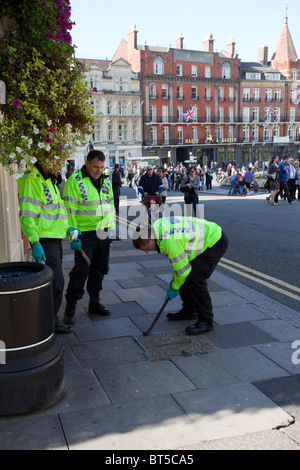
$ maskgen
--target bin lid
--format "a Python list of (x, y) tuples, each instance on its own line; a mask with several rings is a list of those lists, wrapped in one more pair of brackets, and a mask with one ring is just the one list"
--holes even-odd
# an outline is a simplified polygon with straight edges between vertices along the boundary
[(0, 263), (0, 293), (23, 290), (38, 287), (50, 282), (53, 278), (53, 272), (51, 268), (44, 264), (28, 262), (13, 262), (11, 263)]

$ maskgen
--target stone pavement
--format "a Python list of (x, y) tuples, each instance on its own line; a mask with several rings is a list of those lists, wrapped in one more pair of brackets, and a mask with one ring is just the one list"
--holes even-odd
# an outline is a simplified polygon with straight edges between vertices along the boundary
[[(61, 400), (49, 408), (25, 415), (0, 418), (0, 450), (93, 449), (118, 452), (118, 450), (187, 451), (222, 449), (253, 449), (300, 450), (300, 330), (300, 314), (221, 274), (217, 268), (209, 282), (215, 316), (215, 330), (202, 336), (190, 337), (183, 332), (189, 321), (171, 322), (165, 317), (168, 311), (179, 309), (181, 305), (178, 297), (168, 304), (149, 337), (144, 337), (142, 333), (149, 327), (163, 303), (170, 279), (171, 267), (167, 259), (155, 253), (145, 254), (134, 249), (130, 240), (113, 242), (111, 250), (110, 270), (105, 279), (101, 300), (111, 311), (111, 317), (90, 316), (87, 312), (88, 296), (84, 297), (78, 305), (75, 324), (70, 335), (56, 337), (64, 349), (65, 388)], [(67, 286), (69, 271), (73, 265), (73, 255), (65, 241), (63, 264)], [(59, 313), (62, 319), (65, 302)]]

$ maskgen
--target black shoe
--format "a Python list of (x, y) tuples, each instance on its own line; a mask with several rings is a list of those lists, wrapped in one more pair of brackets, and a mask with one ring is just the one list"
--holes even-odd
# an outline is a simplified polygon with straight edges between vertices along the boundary
[(188, 312), (183, 309), (183, 308), (178, 312), (170, 312), (166, 315), (168, 319), (173, 320), (171, 321), (186, 320), (192, 320), (197, 319), (197, 313), (195, 312)]
[(189, 326), (185, 329), (186, 333), (190, 334), (191, 335), (198, 335), (203, 334), (207, 332), (215, 330), (213, 324), (207, 324), (201, 321), (199, 321), (193, 325)]
[(74, 324), (75, 322), (75, 314), (76, 304), (72, 305), (66, 304), (64, 315), (64, 319), (63, 320), (65, 324), (70, 325)]
[(66, 327), (60, 324), (59, 324), (55, 326), (55, 334), (60, 335), (68, 334), (72, 332), (72, 329), (68, 327)]
[(89, 312), (87, 313), (94, 314), (105, 316), (109, 316), (111, 313), (108, 309), (108, 308), (104, 306), (99, 302), (98, 298), (90, 298), (89, 307)]

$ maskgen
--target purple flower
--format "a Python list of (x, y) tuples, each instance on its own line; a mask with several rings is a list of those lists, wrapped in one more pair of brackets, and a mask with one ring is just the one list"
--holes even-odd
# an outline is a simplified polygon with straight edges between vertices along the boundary
[(53, 126), (52, 125), (49, 129), (49, 132), (54, 135), (55, 134)]
[(46, 139), (45, 138), (45, 143), (49, 144), (53, 142), (52, 141), (49, 137)]
[(92, 91), (96, 93), (98, 92), (97, 88), (95, 87), (93, 87)]
[(21, 105), (21, 103), (18, 99), (14, 99), (13, 102), (14, 105), (18, 107), (22, 106)]

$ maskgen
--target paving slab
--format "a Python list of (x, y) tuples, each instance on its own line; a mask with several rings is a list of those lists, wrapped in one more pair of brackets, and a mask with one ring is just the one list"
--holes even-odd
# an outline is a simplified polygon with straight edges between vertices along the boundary
[(175, 399), (197, 427), (199, 441), (205, 441), (233, 437), (289, 425), (293, 420), (291, 416), (279, 407), (251, 384), (245, 383), (236, 383), (232, 384), (214, 387), (204, 390), (196, 390), (189, 392), (176, 393), (173, 395)]
[(130, 319), (126, 318), (122, 318), (110, 319), (110, 316), (109, 319), (101, 320), (87, 323), (75, 324), (72, 328), (80, 341), (93, 341), (97, 340), (117, 337), (130, 336), (135, 336), (140, 334), (141, 332), (134, 324)]
[(276, 341), (272, 336), (258, 328), (253, 323), (249, 322), (245, 322), (241, 323), (235, 323), (228, 325), (215, 325), (214, 331), (209, 332), (209, 339), (215, 347), (222, 349), (231, 348), (235, 348), (239, 347), (259, 344), (264, 343), (268, 343)]
[(241, 383), (240, 381), (232, 374), (217, 365), (211, 363), (206, 360), (207, 354), (201, 356), (197, 354), (189, 357), (172, 357), (171, 359), (184, 374), (195, 384), (198, 389), (208, 389), (212, 387), (216, 387), (227, 384)]
[(115, 290), (115, 294), (124, 302), (135, 301), (142, 299), (152, 299), (152, 298), (165, 296), (166, 294), (165, 290), (160, 287), (156, 285), (154, 286), (148, 286), (146, 290), (144, 287), (138, 287), (127, 289), (121, 289)]
[[(109, 318), (113, 319), (121, 317), (130, 317), (138, 315), (146, 315), (147, 313), (140, 305), (135, 302), (129, 302), (121, 303), (119, 300), (119, 303), (115, 304), (108, 304), (106, 305), (108, 309), (109, 309), (111, 313), (111, 317)], [(88, 316), (92, 320), (97, 320), (101, 319), (101, 317), (93, 315)]]
[[(168, 289), (168, 283), (164, 282), (163, 280), (159, 280), (156, 276), (152, 275), (149, 275), (151, 276), (129, 278), (127, 279), (119, 279), (118, 282), (119, 286), (118, 286), (120, 289), (120, 285), (123, 289), (126, 289), (136, 287), (144, 287), (148, 288), (148, 286), (155, 286), (159, 285), (160, 286), (164, 286)], [(170, 283), (170, 276), (168, 276), (169, 280)]]
[(292, 416), (299, 422), (300, 418), (300, 375), (294, 375), (294, 376), (275, 378), (271, 380), (263, 381), (254, 383), (255, 386), (275, 403), (282, 408)]
[(196, 450), (204, 450), (208, 451), (219, 450), (274, 450), (300, 450), (300, 445), (291, 438), (289, 436), (290, 430), (295, 426), (293, 425), (281, 430), (270, 430), (247, 434), (240, 436), (214, 440), (209, 442), (205, 442), (187, 447), (183, 447), (183, 450), (195, 451)]
[(0, 418), (0, 433), (1, 437), (0, 442), (0, 450), (68, 450), (63, 430), (58, 416), (47, 415), (41, 419), (40, 414), (36, 413), (35, 414), (27, 415), (20, 417)]
[(226, 306), (222, 307), (218, 307), (214, 306), (214, 320), (216, 324), (222, 325), (236, 323), (252, 321), (266, 319), (269, 317), (263, 313), (253, 306), (249, 304), (241, 304), (239, 305), (231, 305), (230, 307)]
[(140, 277), (144, 276), (145, 275), (138, 270), (136, 269), (131, 269), (127, 268), (129, 269), (115, 270), (109, 271), (109, 273), (105, 276), (105, 280), (114, 280), (131, 278)]
[(241, 347), (229, 349), (217, 350), (206, 355), (204, 360), (226, 371), (236, 377), (241, 381), (246, 382), (252, 382), (260, 380), (266, 380), (271, 378), (289, 376), (290, 374), (251, 346), (244, 347)]
[[(164, 302), (166, 294), (165, 290), (161, 288), (160, 292), (160, 296), (155, 295), (151, 298), (143, 299), (137, 299), (137, 303), (148, 313), (158, 313)], [(164, 310), (162, 317), (166, 313), (174, 311), (179, 311), (182, 307), (182, 301), (179, 295), (171, 301), (169, 301)], [(156, 295), (156, 291), (154, 289), (155, 293)]]
[(68, 445), (71, 450), (162, 450), (175, 448), (197, 442), (197, 429), (183, 411), (169, 395), (152, 398), (147, 398), (96, 408), (84, 410), (78, 412), (64, 413), (60, 417)]
[(264, 331), (270, 334), (280, 342), (284, 342), (298, 340), (300, 339), (300, 329), (288, 324), (280, 319), (268, 319), (268, 320), (256, 322), (255, 325)]
[(118, 403), (130, 400), (134, 397), (138, 399), (169, 394), (176, 391), (191, 390), (196, 388), (175, 365), (169, 361), (148, 362), (143, 362), (105, 367), (105, 366), (96, 368), (95, 373), (110, 399), (114, 403)]
[[(176, 331), (184, 331), (186, 327), (196, 322), (193, 320), (170, 321), (166, 316), (167, 309), (161, 315), (159, 319), (154, 326), (150, 335), (154, 335), (162, 333), (168, 333)], [(155, 313), (147, 315), (143, 315), (132, 317), (130, 318), (138, 328), (142, 331), (147, 331), (150, 326), (154, 320), (158, 312), (156, 311)]]
[(143, 351), (134, 340), (133, 338), (125, 337), (121, 338), (106, 339), (90, 342), (84, 342), (73, 345), (71, 347), (75, 354), (82, 368), (94, 369), (102, 365), (115, 365), (129, 363), (133, 363), (146, 360), (145, 355)]
[[(272, 343), (256, 345), (255, 348), (269, 358), (286, 370), (291, 374), (298, 374), (300, 373), (299, 354), (296, 349), (292, 349), (293, 342), (281, 343), (274, 342), (276, 343), (270, 342)], [(297, 363), (294, 363), (293, 356), (297, 361)], [(299, 351), (299, 345), (298, 348)]]

